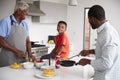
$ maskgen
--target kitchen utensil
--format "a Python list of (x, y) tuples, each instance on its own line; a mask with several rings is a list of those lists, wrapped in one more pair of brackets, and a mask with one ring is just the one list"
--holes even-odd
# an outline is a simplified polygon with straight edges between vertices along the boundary
[(65, 67), (69, 67), (74, 65), (77, 64), (75, 61), (71, 60), (62, 60), (61, 62), (60, 60), (60, 65)]
[(38, 43), (38, 41), (31, 41), (31, 45), (35, 45), (33, 44)]
[(82, 58), (91, 59), (89, 60), (94, 60), (96, 58), (94, 57), (90, 57), (89, 55), (87, 56), (81, 56), (80, 54), (76, 54), (78, 55), (75, 55), (67, 59), (69, 60), (73, 58), (78, 56), (79, 58), (80, 56), (80, 60)]
[(78, 58), (80, 54), (76, 54), (78, 55), (75, 55), (67, 59), (71, 59), (78, 56)]
[(60, 65), (63, 66), (68, 67), (72, 66), (76, 64), (79, 64), (74, 61), (69, 59), (71, 59), (75, 57), (79, 56), (79, 54), (76, 55), (75, 55), (71, 57), (66, 60), (64, 60), (60, 61)]
[[(78, 62), (76, 63), (75, 61), (71, 60), (62, 60), (61, 62), (60, 60), (60, 65), (63, 66), (68, 67), (72, 66), (77, 65), (80, 63)], [(70, 57), (72, 58), (78, 56), (81, 58), (79, 59), (86, 58), (84, 59), (94, 60), (96, 58), (92, 57), (84, 56), (79, 55), (75, 55), (75, 56)], [(69, 57), (69, 59), (70, 59), (70, 58)]]

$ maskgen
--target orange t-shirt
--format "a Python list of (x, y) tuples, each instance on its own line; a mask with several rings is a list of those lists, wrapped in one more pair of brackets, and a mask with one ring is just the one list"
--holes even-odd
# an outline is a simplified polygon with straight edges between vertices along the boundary
[(61, 58), (68, 58), (70, 50), (69, 45), (69, 41), (67, 36), (64, 32), (63, 34), (57, 35), (56, 38), (56, 44), (55, 45), (56, 49), (59, 49), (62, 44), (63, 46), (63, 48), (61, 53), (60, 54)]

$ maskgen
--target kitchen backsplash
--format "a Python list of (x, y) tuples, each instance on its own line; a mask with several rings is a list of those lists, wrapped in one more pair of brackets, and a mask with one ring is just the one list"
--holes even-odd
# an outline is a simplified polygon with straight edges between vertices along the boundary
[(39, 41), (40, 44), (46, 44), (48, 40), (48, 36), (51, 35), (55, 36), (57, 33), (57, 24), (42, 24), (38, 22), (33, 22), (31, 21), (31, 17), (29, 16), (26, 17), (26, 22), (28, 23), (29, 29), (30, 40), (33, 41)]

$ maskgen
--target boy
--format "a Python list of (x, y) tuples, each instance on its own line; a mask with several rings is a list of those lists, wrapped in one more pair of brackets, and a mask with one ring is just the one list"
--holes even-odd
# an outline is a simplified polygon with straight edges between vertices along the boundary
[(65, 32), (67, 28), (67, 23), (63, 21), (59, 21), (57, 25), (58, 36), (57, 34), (56, 38), (55, 47), (51, 52), (50, 54), (44, 55), (40, 58), (43, 59), (48, 59), (53, 58), (54, 59), (56, 55), (60, 55), (61, 56), (59, 57), (63, 59), (68, 58), (69, 54), (69, 50), (70, 52), (69, 47), (69, 41), (67, 36)]

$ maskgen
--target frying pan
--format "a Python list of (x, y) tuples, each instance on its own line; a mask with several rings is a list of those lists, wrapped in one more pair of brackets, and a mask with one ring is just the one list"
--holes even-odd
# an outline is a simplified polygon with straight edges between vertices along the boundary
[[(78, 62), (76, 63), (75, 61), (71, 60), (62, 60), (61, 62), (60, 60), (60, 65), (66, 67), (75, 66), (73, 65), (78, 65), (80, 63)], [(79, 56), (81, 58), (79, 59), (86, 58), (84, 59), (94, 60), (96, 58), (89, 57), (85, 56), (87, 57), (79, 55), (74, 55), (76, 56), (73, 56), (67, 59), (70, 59), (74, 57)]]
[(71, 60), (70, 59), (75, 57), (80, 55), (78, 54), (73, 56), (67, 59), (69, 59), (69, 60), (64, 60), (60, 61), (60, 65), (66, 67), (68, 67), (73, 66), (79, 64), (75, 62), (76, 61)]
[(61, 62), (60, 60), (60, 65), (66, 67), (68, 67), (73, 66), (78, 64), (74, 61), (72, 60), (71, 60), (62, 60)]

